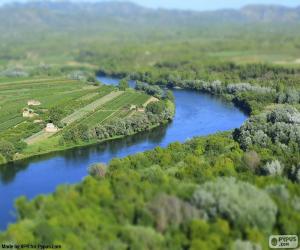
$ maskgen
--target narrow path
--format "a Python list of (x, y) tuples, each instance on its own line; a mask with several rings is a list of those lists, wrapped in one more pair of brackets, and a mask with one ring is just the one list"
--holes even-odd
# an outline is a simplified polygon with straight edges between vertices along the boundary
[(97, 100), (78, 110), (63, 119), (62, 118), (62, 123), (64, 123), (68, 125), (80, 119), (81, 119), (89, 113), (92, 112), (102, 106), (106, 103), (119, 96), (125, 92), (121, 91), (115, 91), (117, 92), (112, 92), (109, 94)]
[(156, 102), (160, 100), (157, 98), (152, 96), (152, 97), (149, 98), (143, 105), (143, 107), (145, 107), (149, 104), (153, 102)]
[(31, 145), (38, 142), (48, 138), (56, 133), (48, 133), (43, 130), (31, 136), (24, 140), (24, 142), (25, 142), (29, 145)]
[[(71, 114), (63, 119), (62, 118), (62, 123), (69, 125), (72, 123), (81, 119), (85, 116), (94, 111), (108, 102), (124, 93), (123, 91), (114, 91), (103, 97), (95, 101), (76, 111)], [(48, 138), (57, 133), (47, 133), (47, 132), (43, 130), (29, 137), (24, 140), (28, 145), (31, 145), (35, 143)]]

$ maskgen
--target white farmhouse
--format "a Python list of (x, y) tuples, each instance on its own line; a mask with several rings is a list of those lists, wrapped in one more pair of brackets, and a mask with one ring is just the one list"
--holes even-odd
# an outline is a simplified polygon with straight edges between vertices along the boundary
[(46, 125), (45, 132), (50, 133), (55, 133), (59, 130), (58, 129), (53, 123), (49, 123)]

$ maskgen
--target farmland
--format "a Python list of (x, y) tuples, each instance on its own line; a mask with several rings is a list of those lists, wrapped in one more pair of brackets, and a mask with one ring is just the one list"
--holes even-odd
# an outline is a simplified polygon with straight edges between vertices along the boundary
[[(80, 124), (84, 124), (90, 127), (100, 124), (107, 123), (116, 117), (120, 118), (132, 115), (138, 107), (142, 107), (150, 98), (148, 95), (131, 90), (120, 91), (112, 86), (103, 86), (98, 83), (93, 83), (65, 78), (49, 78), (39, 79), (0, 79), (0, 138), (13, 145), (17, 150), (18, 154), (7, 160), (12, 160), (25, 157), (36, 153), (37, 148), (41, 154), (41, 145), (45, 146), (44, 151), (50, 151), (56, 148), (63, 132)], [(45, 128), (49, 123), (54, 125), (54, 131), (49, 132)], [(133, 111), (131, 107), (137, 107)]]
[(98, 110), (89, 116), (82, 120), (82, 123), (84, 123), (91, 127), (95, 125), (100, 122), (101, 123), (107, 122), (115, 117), (124, 117), (131, 113), (128, 106), (129, 102), (132, 105), (139, 106), (143, 105), (149, 98), (150, 97), (144, 94), (136, 94), (135, 92), (131, 92), (127, 91), (129, 92), (122, 94), (112, 101), (109, 101)]

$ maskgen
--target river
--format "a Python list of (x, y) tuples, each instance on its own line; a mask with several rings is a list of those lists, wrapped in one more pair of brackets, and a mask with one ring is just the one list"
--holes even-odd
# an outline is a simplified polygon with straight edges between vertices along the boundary
[[(209, 95), (187, 90), (174, 90), (176, 106), (176, 114), (173, 122), (167, 125), (156, 128), (151, 131), (146, 132), (125, 138), (87, 147), (68, 150), (63, 152), (55, 153), (44, 156), (40, 156), (0, 167), (0, 230), (5, 230), (9, 224), (15, 222), (16, 219), (14, 207), (14, 202), (16, 198), (23, 195), (31, 199), (42, 194), (48, 194), (54, 191), (58, 185), (65, 184), (72, 184), (80, 182), (88, 173), (87, 169), (92, 163), (101, 162), (108, 163), (112, 158), (125, 156), (153, 149), (158, 146), (165, 147), (172, 142), (183, 142), (195, 136), (203, 136), (240, 127), (247, 117), (245, 114), (231, 104)], [(119, 80), (107, 77), (97, 77), (102, 83), (115, 85)], [(131, 80), (130, 85), (135, 85)]]

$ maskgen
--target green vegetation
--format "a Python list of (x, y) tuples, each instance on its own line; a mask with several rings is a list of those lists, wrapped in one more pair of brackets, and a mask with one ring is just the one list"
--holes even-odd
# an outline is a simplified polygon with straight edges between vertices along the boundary
[[(117, 113), (118, 115), (114, 117), (109, 114), (104, 120), (98, 120), (98, 122), (92, 126), (84, 125), (80, 125), (74, 128), (66, 130), (63, 134), (63, 141), (60, 141), (61, 145), (63, 143), (76, 142), (79, 140), (83, 141), (96, 140), (100, 141), (112, 138), (126, 136), (151, 129), (161, 124), (172, 120), (174, 113), (175, 108), (173, 103), (170, 100), (164, 101), (163, 100), (148, 104), (146, 108), (146, 112), (142, 111), (132, 113), (126, 117), (122, 117), (120, 113)], [(147, 108), (158, 105), (159, 109)], [(122, 103), (118, 100), (113, 103), (114, 105)], [(124, 102), (124, 104), (129, 102)]]
[(163, 94), (164, 94), (162, 89), (158, 86), (152, 86), (146, 83), (144, 83), (137, 81), (136, 86), (136, 90), (143, 91), (148, 94), (151, 95), (152, 95), (158, 98), (162, 98)]
[[(17, 201), (19, 220), (18, 224), (10, 226), (8, 230), (0, 235), (0, 240), (7, 242), (20, 242), (25, 241), (61, 244), (64, 249), (84, 249), (88, 248), (119, 249), (242, 249), (233, 247), (253, 245), (261, 249), (268, 249), (268, 235), (273, 234), (286, 234), (299, 232), (300, 228), (299, 206), (300, 194), (299, 184), (282, 176), (275, 177), (252, 172), (246, 160), (246, 154), (231, 137), (230, 132), (201, 138), (196, 138), (184, 144), (174, 143), (164, 149), (160, 148), (121, 159), (115, 159), (107, 166), (100, 164), (92, 165), (89, 172), (95, 177), (88, 177), (81, 183), (75, 186), (60, 186), (53, 195), (39, 197), (32, 201), (21, 198)], [(257, 169), (265, 168), (263, 160), (258, 163)]]
[(124, 91), (125, 90), (129, 88), (128, 80), (124, 79), (122, 79), (121, 81), (120, 79), (119, 86), (118, 85), (119, 89)]
[[(110, 86), (102, 86), (97, 83), (92, 85), (83, 77), (85, 72), (71, 71), (68, 75), (77, 80), (70, 80), (66, 78), (50, 78), (39, 80), (28, 77), (26, 80), (13, 78), (10, 80), (4, 80), (0, 84), (0, 96), (1, 100), (0, 119), (0, 132), (1, 140), (0, 144), (1, 164), (33, 155), (51, 152), (85, 144), (95, 143), (103, 139), (113, 138), (117, 135), (113, 133), (105, 138), (101, 138), (88, 134), (96, 127), (114, 123), (117, 116), (120, 120), (129, 116), (137, 117), (138, 110), (148, 103), (150, 96), (130, 89), (123, 91), (119, 91)], [(146, 128), (159, 125), (160, 123), (172, 118), (171, 116), (166, 117), (160, 116)], [(50, 123), (54, 126), (53, 130), (48, 131), (45, 127)], [(142, 131), (139, 127), (130, 133)], [(129, 133), (123, 134), (118, 133), (118, 136), (126, 135)]]

